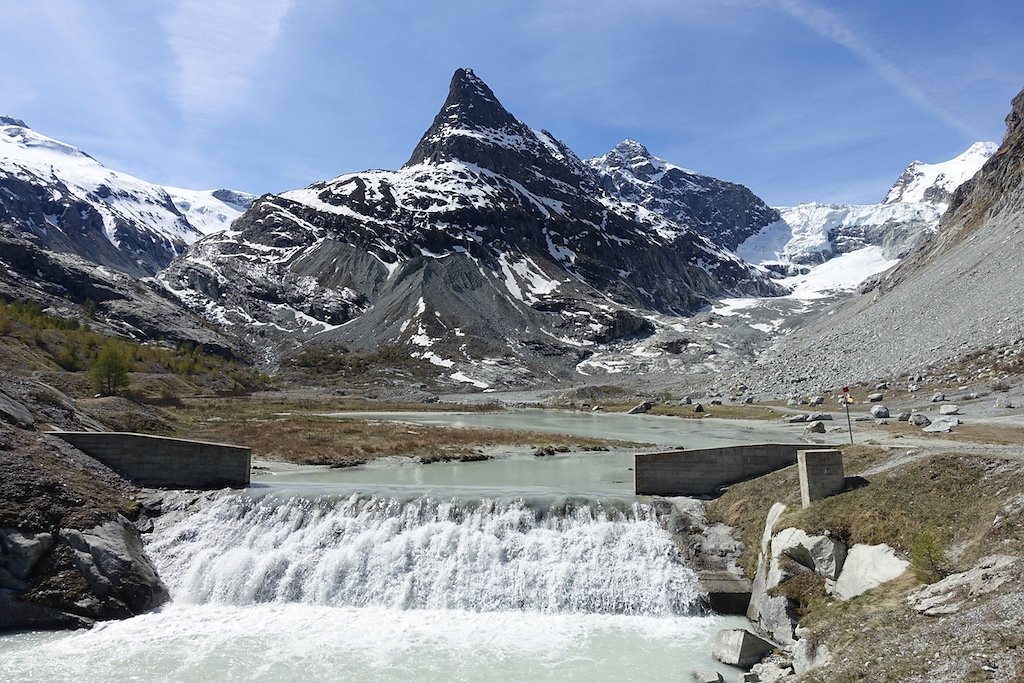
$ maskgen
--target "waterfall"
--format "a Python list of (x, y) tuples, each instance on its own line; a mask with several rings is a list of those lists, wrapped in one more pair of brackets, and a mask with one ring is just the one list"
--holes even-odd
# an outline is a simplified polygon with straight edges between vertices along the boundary
[(694, 572), (684, 565), (670, 535), (659, 526), (653, 508), (644, 504), (619, 505), (580, 501), (540, 504), (519, 500), (440, 500), (427, 497), (404, 501), (378, 496), (291, 498), (225, 493), (190, 513), (160, 525), (147, 542), (147, 550), (178, 603), (214, 603), (238, 605), (261, 603), (304, 603), (329, 606), (459, 610), (473, 612), (510, 611), (663, 616), (699, 612), (699, 589)]

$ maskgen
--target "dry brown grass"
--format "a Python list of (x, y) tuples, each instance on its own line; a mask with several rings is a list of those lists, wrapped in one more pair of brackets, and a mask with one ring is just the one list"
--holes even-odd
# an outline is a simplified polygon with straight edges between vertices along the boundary
[(606, 448), (610, 446), (631, 447), (639, 444), (519, 430), (445, 427), (402, 422), (330, 417), (300, 414), (284, 415), (262, 414), (258, 416), (243, 413), (220, 417), (198, 419), (197, 414), (184, 421), (178, 436), (242, 444), (251, 447), (255, 456), (308, 464), (341, 467), (357, 465), (379, 457), (394, 456), (416, 457), (425, 462), (456, 459), (475, 460), (486, 458), (479, 449), (495, 446), (512, 446), (549, 447), (556, 450)]

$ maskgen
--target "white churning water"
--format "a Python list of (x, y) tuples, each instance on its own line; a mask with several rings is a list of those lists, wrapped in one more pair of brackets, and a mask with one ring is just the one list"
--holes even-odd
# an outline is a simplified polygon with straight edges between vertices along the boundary
[(448, 500), (426, 497), (401, 500), (381, 495), (290, 497), (279, 491), (259, 497), (247, 492), (219, 494), (189, 514), (169, 513), (147, 540), (147, 549), (172, 592), (173, 603), (151, 613), (77, 633), (32, 632), (0, 638), (0, 680), (39, 681), (463, 681), (559, 681), (680, 680), (696, 669), (724, 669), (710, 659), (708, 642), (715, 629), (737, 625), (740, 620), (702, 614), (697, 581), (649, 506), (640, 503), (573, 498)]
[(156, 534), (146, 547), (177, 602), (246, 605), (257, 603), (290, 602), (342, 607), (605, 614), (664, 616), (696, 613), (700, 593), (694, 572), (683, 564), (670, 536), (659, 525), (651, 507), (637, 503), (621, 505), (568, 500), (549, 506), (522, 501), (416, 499), (404, 501), (381, 497), (320, 498), (310, 499), (225, 495)]

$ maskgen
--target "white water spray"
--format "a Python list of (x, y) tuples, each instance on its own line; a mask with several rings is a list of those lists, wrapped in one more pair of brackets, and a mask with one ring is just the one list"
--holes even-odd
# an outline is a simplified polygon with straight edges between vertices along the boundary
[(669, 534), (660, 527), (651, 507), (639, 504), (623, 507), (585, 502), (534, 507), (522, 501), (443, 501), (427, 498), (404, 501), (380, 497), (293, 499), (226, 494), (153, 534), (146, 548), (178, 603), (212, 603), (241, 605), (259, 603), (307, 603), (340, 607), (372, 607), (500, 612), (518, 611), (666, 616), (698, 612), (699, 590), (695, 575), (682, 562)]

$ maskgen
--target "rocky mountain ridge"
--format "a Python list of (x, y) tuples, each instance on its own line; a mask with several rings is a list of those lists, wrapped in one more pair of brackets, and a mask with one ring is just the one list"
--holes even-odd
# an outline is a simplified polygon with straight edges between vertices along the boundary
[(132, 275), (153, 275), (204, 234), (227, 227), (251, 202), (253, 196), (228, 190), (198, 191), (162, 187), (108, 168), (78, 148), (40, 134), (17, 119), (0, 116), (0, 218), (33, 234), (45, 250), (78, 255), (98, 264)]
[(690, 171), (652, 155), (645, 146), (634, 140), (626, 139), (603, 156), (586, 161), (599, 175), (602, 186), (608, 193), (624, 201), (640, 205), (668, 219), (692, 229), (718, 245), (734, 250), (749, 237), (780, 219), (778, 211), (770, 207), (745, 186)]
[(565, 376), (598, 345), (655, 330), (651, 315), (686, 315), (708, 304), (708, 296), (781, 294), (765, 271), (752, 267), (700, 234), (638, 204), (624, 202), (602, 190), (602, 177), (549, 133), (530, 129), (503, 108), (488, 86), (469, 70), (459, 69), (453, 77), (445, 103), (404, 167), (396, 171), (371, 171), (345, 175), (298, 190), (262, 197), (229, 231), (202, 240), (159, 276), (165, 287), (192, 308), (228, 327), (276, 344), (315, 335), (314, 344), (360, 349), (397, 345), (454, 380), (489, 386), (503, 376), (535, 382), (539, 375)]

